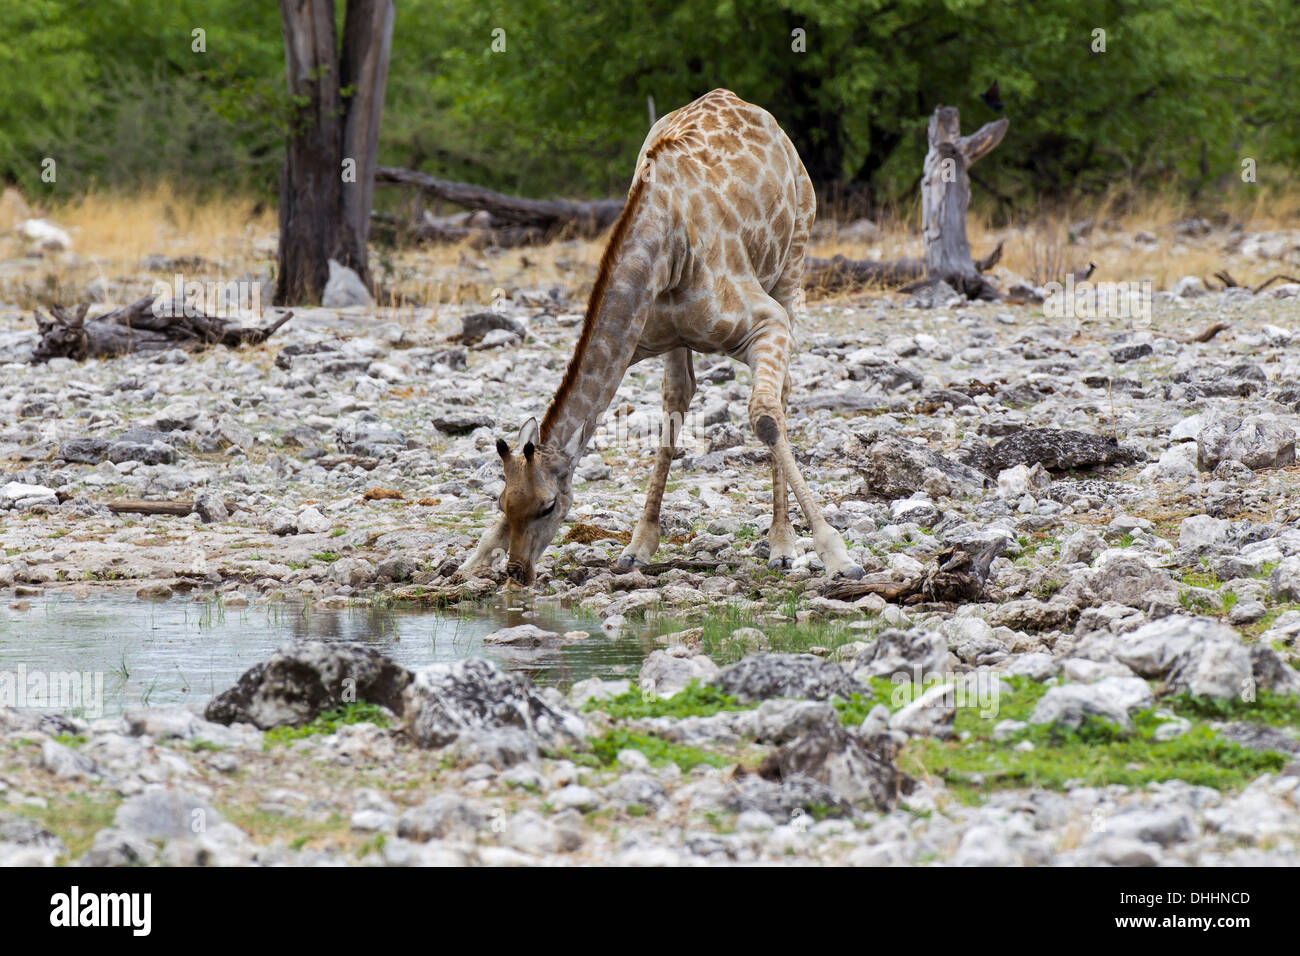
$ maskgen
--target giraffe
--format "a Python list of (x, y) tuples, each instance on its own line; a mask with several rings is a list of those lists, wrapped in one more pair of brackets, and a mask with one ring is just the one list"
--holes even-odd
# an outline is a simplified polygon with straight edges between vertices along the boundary
[(460, 569), (463, 575), (490, 565), (499, 550), (507, 550), (507, 575), (519, 583), (532, 584), (536, 560), (552, 541), (572, 502), (572, 472), (631, 364), (663, 355), (662, 403), (665, 422), (641, 517), (616, 566), (625, 569), (646, 564), (658, 547), (660, 505), (682, 421), (697, 387), (690, 353), (722, 353), (748, 365), (754, 374), (748, 414), (752, 428), (771, 453), (773, 498), (769, 567), (789, 568), (796, 555), (796, 538), (789, 519), (787, 485), (812, 529), (814, 546), (829, 575), (860, 578), (864, 570), (850, 559), (841, 536), (829, 525), (798, 467), (784, 428), (797, 298), (800, 294), (804, 252), (817, 207), (812, 185), (793, 145), (769, 112), (719, 88), (658, 120), (642, 146), (627, 201), (605, 248), (572, 359), (541, 423), (531, 418), (520, 431), (514, 451), (503, 439), (496, 442), (506, 478), (498, 517)]

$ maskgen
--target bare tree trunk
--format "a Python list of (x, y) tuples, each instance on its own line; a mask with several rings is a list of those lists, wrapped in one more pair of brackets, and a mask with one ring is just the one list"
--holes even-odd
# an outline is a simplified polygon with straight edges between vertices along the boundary
[(928, 130), (929, 149), (924, 162), (922, 182), (922, 229), (927, 280), (944, 281), (970, 298), (998, 298), (997, 292), (981, 275), (973, 259), (966, 231), (970, 189), (969, 167), (997, 146), (1006, 132), (1008, 121), (1004, 118), (986, 125), (970, 136), (960, 137), (958, 108), (939, 106), (931, 117)]
[(348, 103), (342, 150), (344, 159), (355, 159), (355, 177), (345, 182), (343, 187), (344, 221), (361, 267), (353, 266), (369, 285), (367, 249), (377, 156), (378, 138), (384, 103), (390, 58), (395, 9), (394, 0), (349, 0), (346, 13), (342, 56), (341, 83), (356, 90)]
[[(281, 181), (278, 276), (274, 302), (280, 305), (318, 301), (328, 278), (328, 260), (332, 258), (355, 270), (370, 287), (366, 250), (379, 124), (381, 119), (394, 15), (393, 0), (348, 0), (342, 56), (336, 29), (333, 0), (280, 0), (289, 92), (302, 103), (293, 119)], [(348, 86), (354, 90), (345, 104), (340, 91)]]

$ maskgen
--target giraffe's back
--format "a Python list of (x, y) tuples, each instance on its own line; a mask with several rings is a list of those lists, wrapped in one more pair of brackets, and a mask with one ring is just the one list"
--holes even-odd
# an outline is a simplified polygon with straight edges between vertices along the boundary
[[(672, 239), (667, 246), (673, 261), (673, 283), (659, 298), (642, 336), (641, 358), (684, 345), (703, 352), (735, 352), (749, 336), (744, 320), (758, 286), (790, 310), (798, 290), (805, 247), (816, 211), (813, 187), (792, 143), (770, 113), (720, 88), (661, 118), (650, 132), (638, 158), (638, 175), (648, 176), (653, 184), (644, 200), (656, 205), (671, 225)], [(656, 149), (649, 168), (643, 168), (650, 147), (666, 141), (672, 145)]]

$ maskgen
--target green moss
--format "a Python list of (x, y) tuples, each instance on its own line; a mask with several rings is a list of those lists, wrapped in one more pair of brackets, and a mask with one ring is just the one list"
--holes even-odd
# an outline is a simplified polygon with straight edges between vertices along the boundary
[(1300, 704), (1295, 697), (1260, 689), (1254, 701), (1247, 702), (1235, 697), (1225, 699), (1201, 697), (1185, 694), (1163, 699), (1163, 703), (1177, 714), (1187, 717), (1223, 721), (1243, 721), (1274, 726), (1300, 727)]
[(572, 753), (568, 755), (574, 762), (591, 767), (608, 767), (616, 762), (618, 753), (625, 749), (637, 750), (644, 754), (653, 766), (661, 766), (675, 762), (684, 772), (700, 765), (726, 767), (735, 761), (724, 756), (697, 748), (672, 742), (653, 736), (616, 729), (601, 737), (591, 739), (591, 750), (587, 753)]
[(701, 685), (696, 681), (691, 681), (686, 688), (669, 698), (645, 697), (636, 685), (620, 696), (604, 700), (593, 700), (584, 705), (584, 710), (602, 710), (615, 720), (624, 720), (655, 717), (668, 717), (677, 718), (710, 716), (719, 712), (752, 709), (753, 704), (743, 704), (721, 690), (710, 685)]
[(381, 727), (388, 726), (389, 722), (385, 712), (380, 706), (365, 702), (353, 702), (336, 709), (322, 713), (316, 719), (305, 725), (298, 727), (281, 727), (265, 731), (264, 742), (267, 747), (276, 744), (287, 744), (293, 741), (317, 735), (327, 735), (336, 732), (339, 726), (360, 723), (372, 723)]
[[(1285, 754), (1249, 750), (1223, 738), (1205, 723), (1194, 723), (1186, 734), (1161, 742), (1154, 734), (1164, 721), (1151, 709), (1134, 715), (1132, 730), (1098, 718), (1086, 718), (1076, 730), (1057, 725), (1030, 725), (999, 741), (992, 739), (992, 727), (1002, 720), (1025, 721), (1048, 686), (1013, 677), (1011, 692), (1000, 694), (996, 717), (981, 719), (977, 708), (958, 708), (954, 729), (957, 736), (952, 740), (919, 739), (910, 743), (900, 759), (900, 768), (919, 776), (940, 776), (964, 802), (977, 803), (992, 790), (1033, 787), (1062, 790), (1077, 786), (1125, 785), (1138, 788), (1154, 782), (1176, 779), (1222, 790), (1239, 790), (1262, 773), (1279, 771), (1289, 759)], [(1265, 694), (1254, 704), (1177, 697), (1167, 702), (1175, 712), (1192, 717), (1232, 718), (1274, 723), (1297, 723), (1297, 707), (1279, 695)]]
[[(1139, 732), (1129, 735), (1096, 719), (1084, 722), (1078, 730), (1032, 728), (998, 745), (986, 740), (970, 740), (957, 744), (926, 739), (909, 748), (903, 768), (940, 775), (965, 802), (975, 803), (990, 790), (1018, 787), (1061, 789), (1083, 785), (1098, 786), (1116, 784), (1134, 787), (1174, 779), (1225, 790), (1239, 790), (1261, 773), (1279, 771), (1289, 758), (1279, 753), (1250, 751), (1218, 736), (1206, 726), (1195, 726), (1181, 737), (1158, 743)], [(1023, 739), (1032, 742), (1036, 749), (1025, 751), (1012, 748)]]
[[(860, 725), (869, 712), (881, 702), (873, 698), (854, 693), (849, 699), (834, 697), (831, 702), (842, 724), (849, 727), (856, 727)], [(879, 682), (874, 679), (871, 684), (875, 685)], [(879, 681), (880, 683), (888, 685), (888, 681)]]

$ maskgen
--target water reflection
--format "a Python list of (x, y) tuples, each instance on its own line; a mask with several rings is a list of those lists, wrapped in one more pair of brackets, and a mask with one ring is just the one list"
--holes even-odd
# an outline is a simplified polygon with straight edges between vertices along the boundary
[[(33, 600), (25, 611), (0, 606), (0, 674), (68, 673), (103, 674), (105, 715), (143, 704), (201, 703), (233, 684), (244, 671), (266, 657), (276, 648), (293, 639), (347, 640), (368, 643), (410, 669), (471, 656), (486, 656), (538, 683), (566, 687), (591, 675), (609, 679), (634, 674), (653, 644), (648, 636), (625, 632), (611, 639), (591, 619), (580, 619), (559, 606), (542, 604), (527, 609), (503, 598), (485, 606), (437, 611), (392, 609), (376, 605), (337, 610), (286, 603), (233, 609), (215, 601), (195, 602), (181, 597), (164, 602), (142, 602), (129, 595), (76, 598), (69, 592), (54, 591)], [(534, 650), (485, 645), (482, 639), (496, 629), (528, 623), (553, 632), (586, 631), (590, 637), (558, 647)]]

